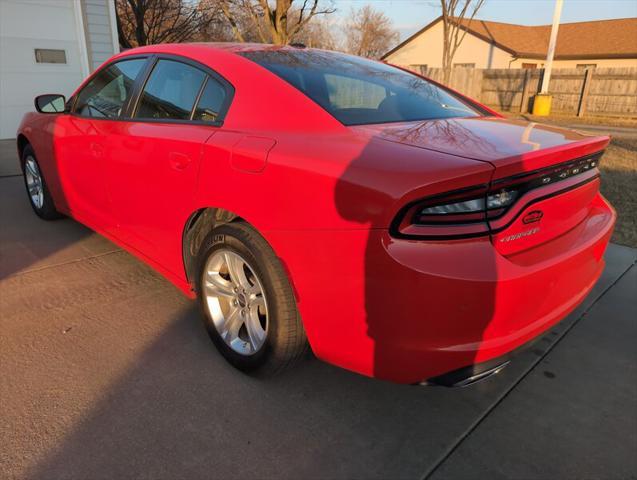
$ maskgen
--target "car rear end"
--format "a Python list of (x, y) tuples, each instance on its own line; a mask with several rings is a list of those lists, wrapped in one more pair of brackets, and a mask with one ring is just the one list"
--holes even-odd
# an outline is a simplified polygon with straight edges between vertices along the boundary
[[(421, 323), (407, 337), (387, 331), (377, 336), (377, 342), (386, 342), (385, 353), (376, 360), (387, 359), (388, 369), (376, 366), (377, 375), (409, 382), (461, 384), (495, 371), (507, 362), (509, 353), (540, 335), (567, 315), (586, 297), (603, 271), (603, 255), (613, 230), (616, 214), (599, 192), (600, 180), (599, 163), (609, 139), (605, 137), (587, 137), (550, 127), (532, 126), (548, 145), (537, 142), (530, 148), (516, 136), (518, 144), (496, 149), (487, 155), (456, 149), (454, 154), (473, 157), (494, 166), (489, 184), (472, 185), (409, 202), (398, 210), (385, 239), (380, 239), (386, 253), (396, 263), (392, 278), (402, 278), (406, 287), (437, 303), (427, 305), (417, 302), (401, 315)], [(499, 136), (511, 141), (510, 135), (528, 128), (528, 124), (498, 119), (460, 120), (477, 135), (478, 130), (467, 123), (490, 122), (492, 142)], [(450, 151), (433, 142), (412, 142), (412, 146)], [(376, 133), (395, 142), (395, 132), (380, 132)], [(429, 321), (433, 310), (437, 321)]]

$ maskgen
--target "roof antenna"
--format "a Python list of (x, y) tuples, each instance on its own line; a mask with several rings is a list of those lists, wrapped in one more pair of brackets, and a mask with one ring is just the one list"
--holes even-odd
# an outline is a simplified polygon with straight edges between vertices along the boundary
[(294, 42), (289, 44), (289, 46), (296, 48), (300, 48), (302, 49), (307, 48), (305, 44), (298, 42)]

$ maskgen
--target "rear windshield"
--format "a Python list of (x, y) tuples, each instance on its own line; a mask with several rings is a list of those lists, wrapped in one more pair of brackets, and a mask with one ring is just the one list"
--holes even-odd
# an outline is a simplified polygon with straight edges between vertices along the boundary
[(345, 125), (371, 124), (459, 117), (472, 117), (480, 115), (477, 111), (448, 92), (421, 78), (386, 64), (339, 53), (313, 50), (242, 51), (243, 56), (268, 69), (300, 90), (330, 113)]

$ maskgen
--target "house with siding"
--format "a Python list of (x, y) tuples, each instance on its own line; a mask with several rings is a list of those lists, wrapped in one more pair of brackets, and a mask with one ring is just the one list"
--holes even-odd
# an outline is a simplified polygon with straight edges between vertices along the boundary
[[(452, 19), (466, 34), (453, 59), (454, 66), (480, 68), (543, 68), (548, 48), (551, 25), (528, 26), (473, 19), (472, 21)], [(637, 67), (637, 18), (618, 19), (559, 24), (559, 28), (553, 68), (633, 67)], [(429, 68), (442, 68), (443, 36), (443, 22), (440, 16), (381, 57), (387, 62), (423, 71)]]
[(81, 81), (113, 54), (119, 52), (114, 0), (0, 0), (0, 139), (13, 138), (20, 120), (25, 112), (33, 110), (33, 97), (43, 93), (62, 93), (68, 97)]

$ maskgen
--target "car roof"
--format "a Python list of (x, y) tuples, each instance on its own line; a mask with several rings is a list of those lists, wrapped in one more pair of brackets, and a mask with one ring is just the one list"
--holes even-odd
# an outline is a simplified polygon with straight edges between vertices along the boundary
[(243, 52), (266, 51), (293, 51), (316, 50), (311, 48), (283, 45), (279, 45), (256, 43), (222, 42), (191, 42), (189, 43), (171, 43), (157, 44), (133, 48), (122, 51), (122, 54), (131, 54), (140, 53), (146, 51), (160, 50), (165, 53), (172, 52), (176, 54), (183, 54), (190, 50), (206, 50), (219, 51), (238, 54)]
[(189, 45), (194, 45), (233, 52), (240, 53), (238, 52), (253, 51), (265, 51), (288, 50), (305, 50), (305, 47), (297, 47), (286, 45), (280, 45), (257, 43), (222, 42), (197, 42), (195, 43), (189, 43)]

